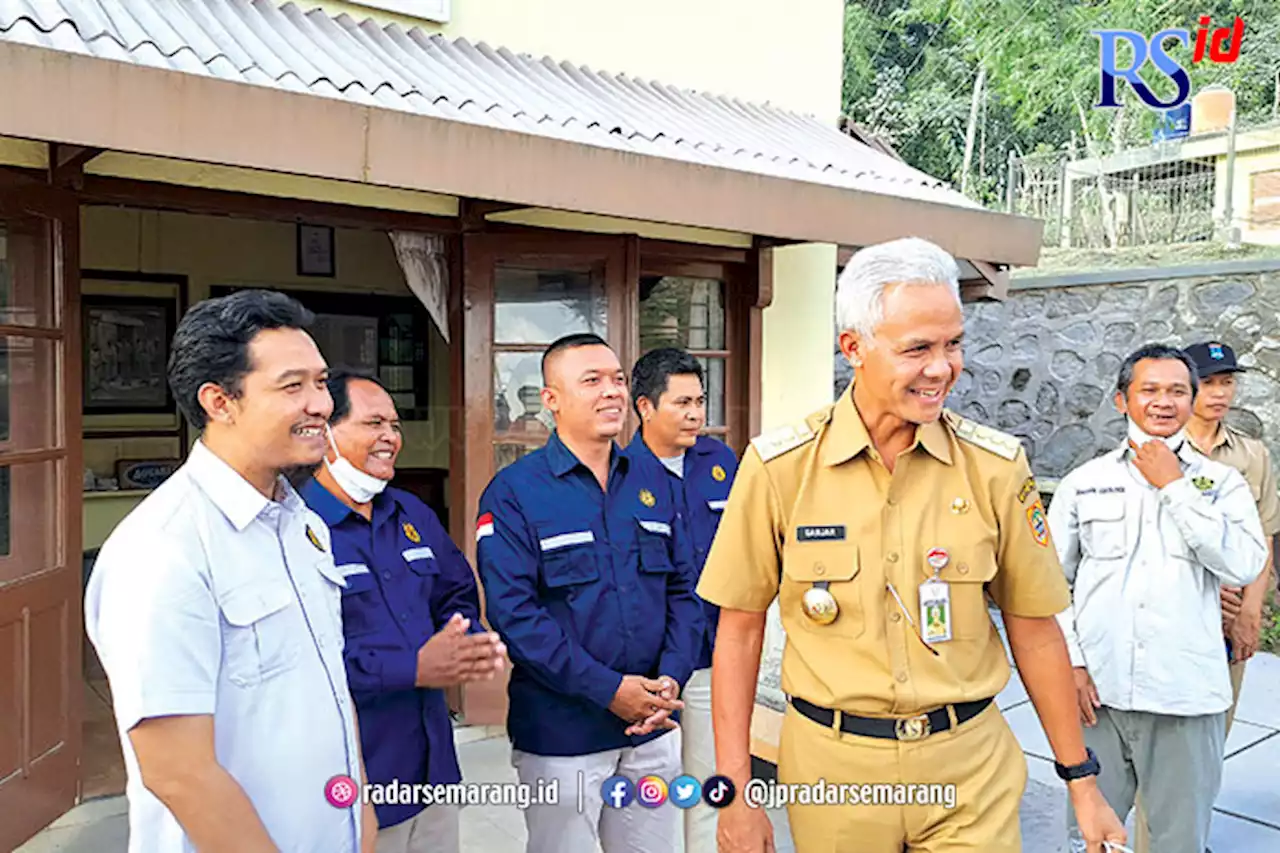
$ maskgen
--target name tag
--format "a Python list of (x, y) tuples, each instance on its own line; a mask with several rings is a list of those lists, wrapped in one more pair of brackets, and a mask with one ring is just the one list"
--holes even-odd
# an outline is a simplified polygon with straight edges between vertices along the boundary
[(411, 562), (417, 560), (434, 558), (434, 553), (431, 547), (421, 547), (409, 549), (402, 552), (402, 557), (407, 562)]
[(842, 525), (829, 525), (825, 526), (801, 526), (797, 528), (797, 541), (801, 542), (818, 541), (844, 541), (846, 537), (846, 527)]
[(952, 640), (952, 626), (950, 620), (950, 605), (949, 584), (943, 581), (931, 579), (921, 584), (919, 589), (921, 636), (929, 644)]
[(370, 574), (370, 569), (364, 564), (344, 564), (335, 566), (337, 571), (344, 579), (361, 574)]

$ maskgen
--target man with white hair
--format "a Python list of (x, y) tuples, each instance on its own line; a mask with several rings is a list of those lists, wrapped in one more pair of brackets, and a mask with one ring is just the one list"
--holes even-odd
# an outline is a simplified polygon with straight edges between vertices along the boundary
[[(767, 608), (777, 596), (787, 638), (781, 684), (789, 699), (781, 733), (778, 775), (781, 783), (825, 783), (820, 798), (812, 788), (792, 788), (788, 814), (797, 853), (898, 853), (902, 851), (1013, 853), (1022, 850), (1018, 812), (1028, 770), (1020, 747), (993, 700), (1011, 676), (1007, 655), (987, 610), (987, 593), (1003, 611), (1010, 647), (1054, 752), (1091, 853), (1102, 853), (1104, 841), (1124, 843), (1126, 832), (1096, 786), (1097, 763), (1085, 747), (1068, 651), (1055, 616), (1069, 605), (1068, 592), (1023, 448), (1016, 439), (956, 416), (942, 406), (962, 370), (963, 321), (955, 260), (939, 247), (920, 239), (904, 239), (864, 249), (854, 256), (838, 282), (839, 348), (855, 369), (855, 381), (839, 400), (798, 423), (754, 439), (743, 460), (696, 592), (721, 608), (711, 674), (717, 769), (744, 795), (751, 776), (750, 725)], [(741, 795), (721, 812), (718, 831), (721, 853), (774, 851), (769, 818)]]

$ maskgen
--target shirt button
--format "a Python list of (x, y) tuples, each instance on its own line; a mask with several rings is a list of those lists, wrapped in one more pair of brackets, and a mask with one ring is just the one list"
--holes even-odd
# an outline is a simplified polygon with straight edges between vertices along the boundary
[(890, 552), (887, 556), (887, 561), (891, 563), (896, 563), (900, 557), (896, 551), (894, 552)]
[(390, 580), (393, 574), (389, 571), (384, 571), (383, 574), (384, 579)]
[(890, 506), (895, 506), (898, 504), (898, 500), (894, 497), (889, 497), (887, 500), (887, 504)]
[(900, 613), (895, 611), (891, 615), (891, 621), (896, 622), (894, 623), (900, 622), (902, 617)]
[(970, 571), (968, 565), (964, 563), (960, 563), (957, 567), (959, 573), (966, 574)]
[(821, 564), (817, 564), (814, 568), (814, 573), (820, 576), (825, 574), (825, 566)]
[(409, 617), (409, 613), (402, 613), (399, 618), (403, 621), (408, 621)]
[(906, 672), (899, 672), (896, 676), (896, 680), (900, 683), (904, 683), (908, 680), (908, 676)]

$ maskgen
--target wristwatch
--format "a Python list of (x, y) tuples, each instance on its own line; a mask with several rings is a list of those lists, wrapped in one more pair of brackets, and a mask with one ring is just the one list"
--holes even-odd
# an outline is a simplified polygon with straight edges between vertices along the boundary
[(1066, 766), (1055, 761), (1055, 769), (1058, 776), (1066, 782), (1100, 774), (1101, 766), (1095, 754), (1090, 748), (1086, 747), (1087, 759), (1082, 763), (1070, 766)]

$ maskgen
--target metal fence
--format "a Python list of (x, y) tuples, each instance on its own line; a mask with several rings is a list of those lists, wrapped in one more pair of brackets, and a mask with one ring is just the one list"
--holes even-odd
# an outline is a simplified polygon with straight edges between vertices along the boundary
[(1214, 160), (1176, 160), (1119, 171), (1102, 171), (1095, 160), (1079, 161), (1065, 152), (1050, 152), (1010, 158), (1008, 207), (1011, 212), (1044, 220), (1044, 245), (1074, 248), (1098, 248), (1207, 241), (1215, 238), (1215, 194), (1217, 190)]

